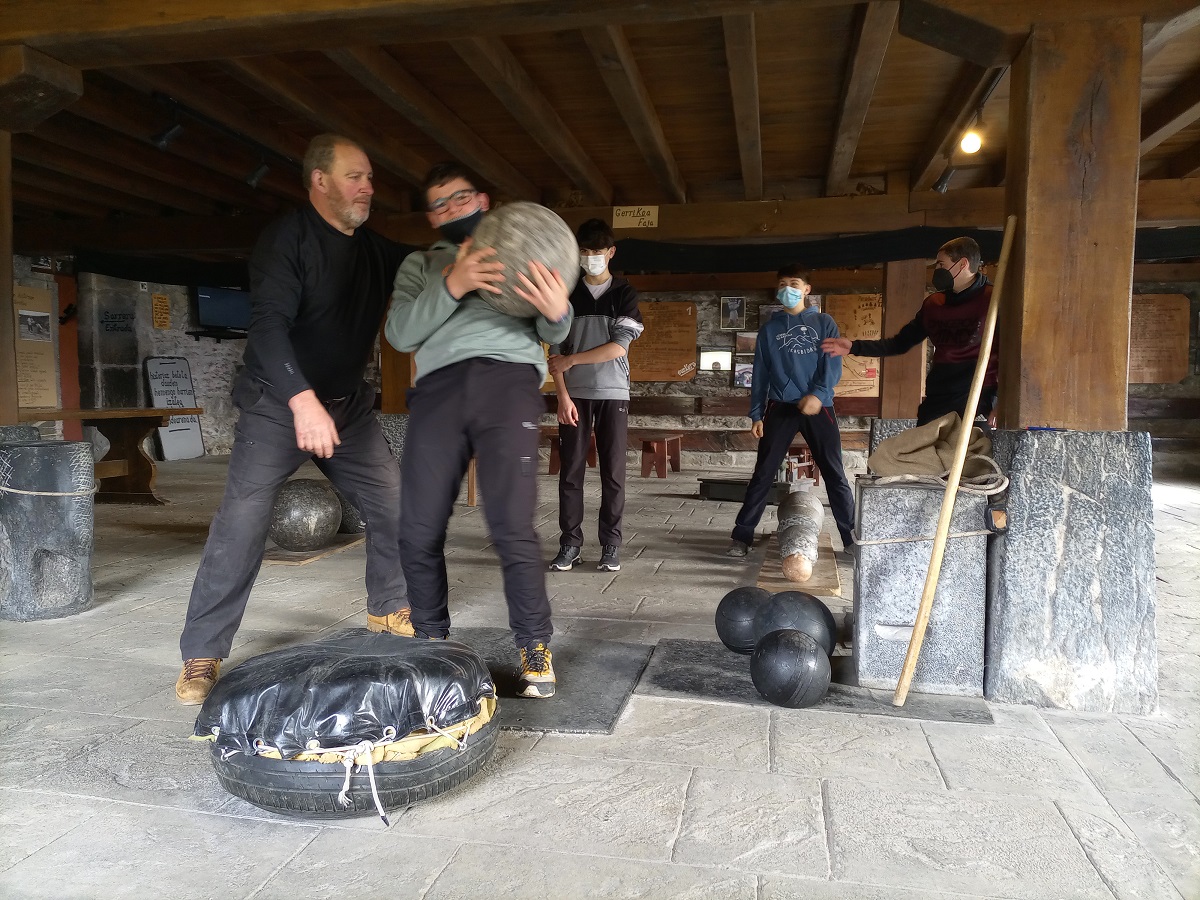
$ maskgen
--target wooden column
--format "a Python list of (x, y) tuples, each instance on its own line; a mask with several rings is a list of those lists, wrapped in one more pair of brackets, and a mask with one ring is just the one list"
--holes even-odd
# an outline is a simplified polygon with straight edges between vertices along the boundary
[(384, 413), (407, 413), (406, 392), (413, 385), (413, 353), (402, 353), (394, 349), (381, 332), (380, 338), (381, 362), (380, 368), (381, 382), (381, 404), (380, 411)]
[(1140, 131), (1141, 23), (1137, 18), (1036, 25), (1012, 69), (1005, 208), (1019, 220), (1001, 315), (1000, 425), (1004, 427), (1047, 426), (1079, 430), (1123, 430), (1126, 426), (1127, 376)]
[[(881, 386), (881, 418), (915, 418), (922, 397), (925, 372), (925, 344), (902, 355), (882, 359)], [(883, 295), (884, 306), (883, 321), (883, 337), (893, 336), (918, 313), (925, 296), (927, 270), (924, 260), (904, 260), (885, 263), (884, 268)]]
[(13, 300), (12, 194), (11, 185), (11, 133), (0, 130), (0, 425), (18, 424), (18, 403), (16, 357), (16, 323)]

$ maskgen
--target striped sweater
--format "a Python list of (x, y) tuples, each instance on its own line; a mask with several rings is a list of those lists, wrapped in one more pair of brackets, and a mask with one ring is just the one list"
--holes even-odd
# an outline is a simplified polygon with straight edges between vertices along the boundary
[[(608, 287), (599, 297), (593, 297), (585, 281), (580, 279), (570, 298), (575, 315), (567, 338), (559, 344), (551, 345), (551, 353), (567, 355), (585, 352), (610, 342), (617, 343), (628, 352), (629, 346), (645, 329), (638, 307), (637, 291), (624, 279), (614, 275)], [(602, 363), (573, 366), (563, 375), (571, 398), (597, 400), (628, 399), (630, 395), (630, 375), (627, 354)]]

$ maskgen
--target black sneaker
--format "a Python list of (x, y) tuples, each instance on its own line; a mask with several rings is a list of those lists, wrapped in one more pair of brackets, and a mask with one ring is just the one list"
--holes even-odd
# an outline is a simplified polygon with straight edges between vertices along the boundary
[(621, 567), (619, 556), (619, 547), (616, 545), (604, 545), (601, 559), (597, 565), (597, 571), (604, 571), (615, 572), (620, 571)]
[(552, 697), (555, 692), (555, 677), (552, 666), (552, 654), (544, 643), (538, 642), (526, 647), (519, 648), (521, 667), (517, 690), (519, 696), (528, 698), (541, 699)]
[(558, 554), (548, 567), (552, 571), (568, 571), (579, 565), (583, 562), (581, 555), (580, 548), (572, 545), (562, 544)]
[(741, 541), (733, 539), (725, 553), (726, 556), (737, 558), (743, 558), (747, 557), (750, 549), (749, 545)]

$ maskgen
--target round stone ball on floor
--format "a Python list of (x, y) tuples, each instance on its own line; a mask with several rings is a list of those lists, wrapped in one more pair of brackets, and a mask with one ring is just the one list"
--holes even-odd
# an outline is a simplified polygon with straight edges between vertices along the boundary
[(342, 521), (342, 506), (333, 488), (327, 481), (313, 479), (294, 479), (284, 484), (275, 501), (269, 533), (270, 537), (283, 550), (300, 552), (316, 550), (328, 545), (337, 533)]
[(783, 591), (773, 595), (760, 611), (755, 622), (755, 635), (758, 640), (769, 633), (783, 629), (793, 629), (801, 631), (815, 639), (827, 655), (834, 653), (837, 636), (837, 624), (832, 613), (818, 598), (804, 591)]
[(794, 629), (782, 629), (767, 634), (757, 644), (751, 657), (750, 667), (752, 680), (760, 695), (769, 702), (782, 707), (797, 709), (811, 706), (817, 703), (825, 696), (831, 682), (831, 668), (829, 658), (820, 644), (809, 635)]
[(560, 273), (569, 294), (580, 277), (579, 248), (573, 233), (560, 216), (539, 204), (521, 201), (506, 204), (493, 211), (486, 213), (473, 235), (475, 248), (490, 247), (496, 251), (495, 260), (504, 264), (505, 281), (499, 284), (500, 295), (481, 290), (476, 295), (498, 310), (517, 317), (531, 318), (541, 315), (532, 305), (515, 293), (516, 288), (528, 289), (518, 277), (519, 273), (530, 275), (529, 262), (535, 260)]
[(718, 605), (715, 617), (715, 626), (719, 637), (726, 647), (738, 653), (749, 654), (753, 651), (758, 635), (755, 629), (755, 619), (771, 598), (771, 593), (759, 587), (745, 586), (736, 588), (725, 595)]

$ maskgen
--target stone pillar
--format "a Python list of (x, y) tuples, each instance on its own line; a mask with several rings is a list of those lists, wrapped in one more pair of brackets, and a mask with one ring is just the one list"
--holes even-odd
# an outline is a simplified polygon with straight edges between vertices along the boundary
[(0, 425), (18, 423), (18, 401), (16, 355), (16, 321), (13, 303), (12, 197), (11, 180), (11, 134), (0, 129)]
[(990, 556), (986, 696), (990, 699), (1080, 711), (1145, 714), (1157, 708), (1157, 658), (1155, 620), (1155, 571), (1150, 438), (1147, 433), (1022, 431), (996, 433), (995, 458), (1011, 479), (1007, 500), (1007, 534), (993, 543)]
[(1125, 428), (1132, 275), (1139, 158), (1142, 25), (1139, 16), (1118, 19), (1035, 25), (1012, 68), (1006, 183), (1006, 212), (1017, 215), (1017, 227), (1000, 318), (1000, 423), (1004, 427), (1048, 426), (1081, 430), (1121, 430)]

